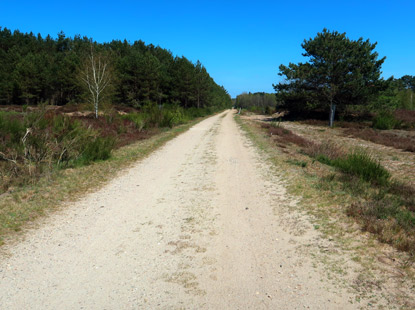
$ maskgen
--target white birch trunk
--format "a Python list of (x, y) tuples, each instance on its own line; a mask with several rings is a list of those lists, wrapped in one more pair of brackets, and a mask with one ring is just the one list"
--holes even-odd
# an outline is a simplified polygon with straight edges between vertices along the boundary
[(95, 56), (92, 48), (91, 49), (91, 53), (88, 59), (84, 70), (82, 73), (82, 79), (88, 88), (91, 95), (91, 101), (94, 107), (95, 113), (95, 117), (98, 118), (98, 110), (100, 101), (102, 97), (102, 93), (108, 85), (110, 81), (110, 75), (107, 69), (108, 63), (103, 60), (99, 55), (97, 57)]

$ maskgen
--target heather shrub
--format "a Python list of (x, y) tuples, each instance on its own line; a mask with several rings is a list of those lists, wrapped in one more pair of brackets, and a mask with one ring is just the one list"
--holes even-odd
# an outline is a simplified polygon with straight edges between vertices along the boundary
[(392, 113), (388, 112), (380, 112), (373, 120), (372, 127), (376, 129), (384, 130), (388, 130), (393, 129), (399, 125), (399, 121), (396, 120)]
[(384, 185), (388, 183), (390, 177), (390, 173), (380, 164), (381, 163), (363, 150), (356, 150), (344, 157), (340, 157), (334, 160), (330, 160), (330, 164), (334, 166), (343, 172), (349, 174), (357, 176), (368, 182), (375, 183), (380, 185)]

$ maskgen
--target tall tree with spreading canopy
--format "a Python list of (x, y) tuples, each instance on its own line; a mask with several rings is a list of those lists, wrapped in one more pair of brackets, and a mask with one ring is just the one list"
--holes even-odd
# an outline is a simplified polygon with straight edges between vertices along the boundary
[(355, 41), (348, 38), (345, 33), (324, 29), (316, 37), (305, 40), (301, 45), (305, 51), (302, 55), (309, 58), (307, 62), (295, 64), (291, 63), (287, 66), (281, 64), (279, 75), (285, 77), (285, 81), (273, 86), (277, 93), (277, 98), (284, 103), (294, 100), (302, 100), (306, 104), (330, 109), (330, 127), (333, 123), (335, 106), (342, 108), (350, 104), (364, 104), (384, 86), (383, 79), (380, 78), (382, 65), (386, 57), (378, 59), (378, 53), (374, 51), (377, 44), (361, 38)]

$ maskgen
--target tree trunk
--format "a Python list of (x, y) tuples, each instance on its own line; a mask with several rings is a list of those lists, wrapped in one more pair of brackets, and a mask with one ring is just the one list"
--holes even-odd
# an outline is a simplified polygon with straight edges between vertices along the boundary
[(329, 127), (333, 127), (334, 119), (335, 115), (336, 105), (334, 104), (333, 103), (331, 99), (330, 106), (330, 114), (329, 123)]
[(98, 95), (95, 102), (95, 118), (98, 119), (98, 101), (99, 103)]

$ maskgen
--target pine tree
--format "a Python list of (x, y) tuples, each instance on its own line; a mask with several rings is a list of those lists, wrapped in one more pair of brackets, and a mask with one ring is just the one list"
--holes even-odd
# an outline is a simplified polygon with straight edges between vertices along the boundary
[(279, 76), (285, 76), (287, 83), (280, 83), (274, 86), (281, 100), (289, 100), (290, 96), (307, 98), (303, 101), (316, 103), (324, 107), (328, 107), (333, 114), (334, 104), (343, 107), (349, 104), (364, 104), (383, 87), (380, 77), (381, 73), (380, 69), (386, 57), (378, 59), (378, 53), (374, 51), (376, 44), (363, 39), (353, 40), (348, 39), (345, 34), (325, 29), (315, 37), (304, 41), (301, 46), (305, 51), (302, 55), (308, 58), (308, 62), (296, 64), (291, 63), (287, 66), (281, 65)]

